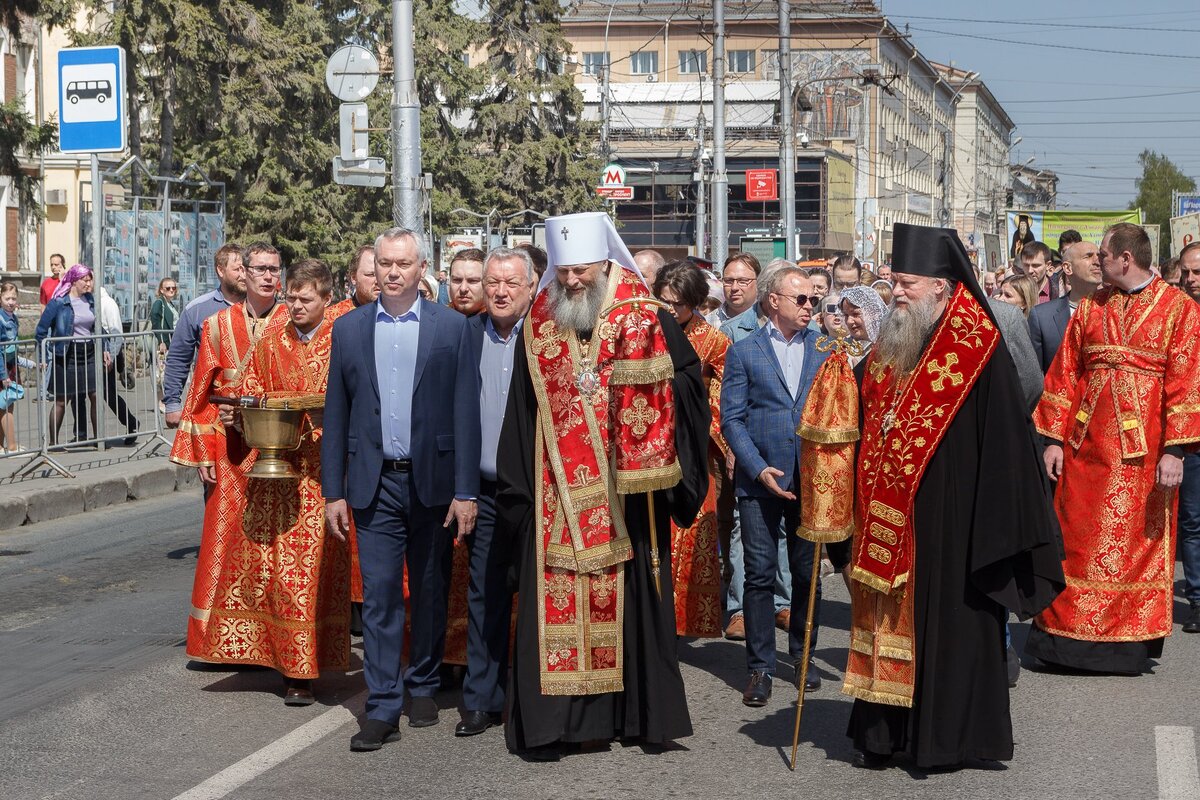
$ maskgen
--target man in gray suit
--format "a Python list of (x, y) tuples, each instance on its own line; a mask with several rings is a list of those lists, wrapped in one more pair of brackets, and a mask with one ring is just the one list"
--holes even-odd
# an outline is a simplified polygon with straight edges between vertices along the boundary
[[(1000, 299), (990, 298), (988, 302), (1001, 334), (1016, 367), (1023, 394), (1030, 412), (1034, 408), (1042, 393), (1044, 378), (1044, 370), (1040, 369), (1024, 316), (1018, 308)], [(1042, 305), (1043, 308), (1058, 301)]]
[(1093, 294), (1100, 285), (1101, 276), (1098, 246), (1090, 242), (1077, 242), (1068, 246), (1062, 254), (1064, 275), (1070, 288), (1068, 295), (1034, 307), (1030, 314), (1028, 323), (1030, 337), (1043, 374), (1047, 371), (1061, 345), (1067, 324), (1081, 300)]

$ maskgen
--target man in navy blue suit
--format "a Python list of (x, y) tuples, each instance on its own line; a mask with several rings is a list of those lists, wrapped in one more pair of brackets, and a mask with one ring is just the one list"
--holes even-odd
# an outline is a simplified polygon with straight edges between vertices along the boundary
[[(406, 690), (410, 696), (409, 725), (420, 728), (438, 722), (436, 694), (445, 639), (451, 536), (462, 539), (474, 528), (479, 490), (480, 429), (478, 364), (474, 364), (465, 317), (418, 297), (418, 284), (426, 268), (426, 249), (421, 233), (394, 227), (379, 236), (375, 244), (376, 272), (381, 291), (377, 302), (345, 314), (335, 322), (322, 442), (322, 486), (328, 523), (337, 533), (346, 533), (353, 513), (363, 577), (364, 674), (368, 688), (365, 717), (351, 743), (351, 750), (374, 750), (399, 737), (398, 724)], [(401, 671), (404, 622), (403, 567), (407, 564), (412, 611), (407, 668)]]
[[(795, 536), (799, 510), (794, 491), (798, 481), (800, 440), (795, 434), (813, 377), (827, 355), (814, 347), (819, 333), (808, 330), (813, 304), (813, 282), (801, 269), (783, 266), (769, 277), (762, 291), (768, 322), (755, 333), (732, 346), (728, 352), (721, 394), (722, 430), (736, 457), (735, 488), (740, 513), (745, 564), (744, 608), (747, 660), (751, 678), (743, 695), (744, 704), (757, 707), (767, 704), (776, 667), (773, 594), (778, 558), (778, 535), (784, 530), (793, 583), (788, 652), (795, 658), (800, 658), (812, 565), (809, 545)], [(810, 668), (805, 690), (814, 690), (820, 687), (820, 677)], [(814, 609), (814, 641), (819, 616)]]
[(1100, 287), (1101, 277), (1098, 246), (1090, 242), (1077, 242), (1068, 246), (1063, 253), (1063, 272), (1067, 279), (1069, 290), (1068, 295), (1036, 306), (1030, 311), (1028, 322), (1031, 340), (1043, 374), (1047, 372), (1062, 343), (1067, 324), (1081, 300), (1092, 295)]
[(481, 441), (479, 511), (474, 532), (466, 539), (469, 550), (469, 581), (467, 591), (467, 661), (463, 687), (461, 720), (455, 729), (455, 736), (475, 736), (500, 723), (504, 704), (513, 596), (508, 580), (510, 542), (497, 535), (496, 495), (498, 443), (505, 414), (522, 320), (529, 309), (537, 280), (532, 260), (526, 251), (501, 247), (488, 252), (481, 271), (485, 313), (471, 317), (468, 322), (474, 356), (479, 372)]

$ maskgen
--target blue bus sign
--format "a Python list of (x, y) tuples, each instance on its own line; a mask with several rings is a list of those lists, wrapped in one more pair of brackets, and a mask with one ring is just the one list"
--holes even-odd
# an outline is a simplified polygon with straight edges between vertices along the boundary
[(59, 148), (63, 153), (95, 153), (124, 151), (127, 145), (127, 118), (125, 96), (125, 55), (122, 48), (114, 46), (63, 49), (58, 52)]

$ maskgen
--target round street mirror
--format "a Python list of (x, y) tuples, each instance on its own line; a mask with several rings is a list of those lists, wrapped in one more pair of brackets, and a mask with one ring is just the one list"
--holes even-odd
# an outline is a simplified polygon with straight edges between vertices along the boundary
[(356, 102), (365, 99), (375, 88), (378, 82), (380, 70), (379, 61), (371, 51), (359, 45), (347, 45), (338, 49), (329, 59), (325, 75), (327, 86), (333, 95), (343, 102)]

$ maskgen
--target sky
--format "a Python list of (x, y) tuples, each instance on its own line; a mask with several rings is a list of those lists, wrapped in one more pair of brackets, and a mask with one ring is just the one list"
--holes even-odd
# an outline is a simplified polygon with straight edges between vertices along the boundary
[(1012, 163), (1022, 163), (1033, 156), (1033, 167), (1055, 170), (1059, 176), (1059, 209), (1126, 208), (1136, 196), (1135, 179), (1142, 173), (1136, 157), (1147, 148), (1169, 157), (1184, 173), (1200, 181), (1200, 2), (1196, 0), (1141, 0), (1137, 2), (1106, 0), (1008, 0), (1004, 3), (954, 0), (879, 0), (885, 14), (902, 33), (906, 25), (913, 42), (926, 58), (977, 72), (1017, 125), (1014, 136), (1022, 139), (1012, 150)]

